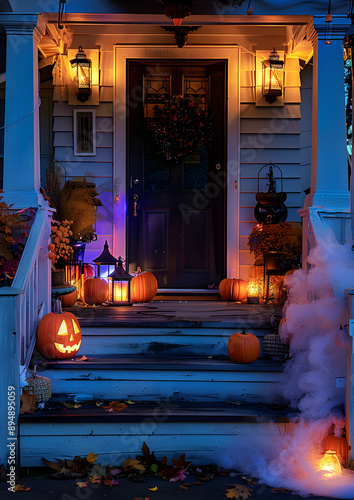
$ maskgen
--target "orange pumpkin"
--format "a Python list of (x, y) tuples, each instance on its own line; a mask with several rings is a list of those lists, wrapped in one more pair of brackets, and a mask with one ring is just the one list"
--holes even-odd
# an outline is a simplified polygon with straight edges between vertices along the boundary
[(95, 277), (97, 278), (87, 278), (84, 283), (84, 303), (91, 305), (100, 305), (107, 300), (108, 294), (108, 283), (104, 279)]
[(158, 286), (157, 280), (153, 274), (149, 272), (142, 272), (133, 274), (133, 278), (131, 282), (131, 303), (138, 303), (151, 301), (155, 296), (157, 292)]
[(76, 288), (75, 289), (75, 290), (69, 294), (63, 295), (59, 298), (61, 298), (61, 303), (63, 307), (73, 307), (77, 299), (78, 292)]
[(40, 353), (48, 359), (69, 359), (76, 355), (80, 348), (81, 344), (81, 330), (78, 322), (75, 316), (68, 312), (62, 312), (60, 301), (58, 300), (55, 304), (54, 311), (45, 315), (38, 324), (37, 331), (37, 346)]
[(347, 440), (345, 436), (335, 436), (335, 434), (330, 434), (325, 438), (323, 448), (325, 452), (330, 450), (335, 451), (342, 465), (347, 465), (349, 456), (348, 453), (348, 444)]
[(219, 285), (219, 293), (221, 300), (225, 300), (234, 302), (237, 301), (241, 301), (247, 298), (247, 281), (240, 279), (232, 279), (226, 278), (221, 281)]
[(233, 334), (229, 339), (227, 348), (228, 354), (232, 361), (236, 363), (240, 363), (247, 364), (252, 363), (257, 360), (260, 353), (260, 344), (258, 338), (254, 335), (243, 330), (242, 332), (238, 332)]
[(293, 334), (294, 333), (289, 332), (287, 328), (286, 319), (286, 317), (282, 318), (279, 324), (279, 328), (278, 329), (281, 340), (284, 344), (290, 344)]

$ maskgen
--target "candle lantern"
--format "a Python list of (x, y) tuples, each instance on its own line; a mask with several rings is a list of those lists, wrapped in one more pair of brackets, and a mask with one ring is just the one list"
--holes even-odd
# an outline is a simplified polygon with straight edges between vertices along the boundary
[(277, 97), (282, 95), (283, 88), (284, 70), (284, 61), (279, 60), (279, 56), (275, 49), (271, 53), (269, 59), (262, 62), (263, 68), (263, 79), (262, 92), (264, 97), (266, 101), (270, 103), (274, 103)]
[(124, 258), (119, 257), (117, 267), (112, 274), (109, 275), (109, 300), (113, 305), (117, 306), (121, 305), (124, 306), (128, 305), (132, 305), (131, 298), (131, 280), (134, 278), (123, 267)]
[(65, 266), (65, 281), (71, 285), (76, 287), (78, 294), (78, 298), (81, 299), (82, 297), (82, 290), (83, 266), (82, 261), (72, 260), (70, 261), (66, 261)]
[(91, 94), (92, 90), (91, 85), (91, 73), (92, 69), (91, 66), (92, 64), (90, 59), (86, 58), (86, 55), (81, 46), (79, 46), (78, 52), (75, 58), (70, 61), (72, 67), (75, 73), (77, 99), (82, 102), (86, 102), (89, 98)]
[(117, 267), (118, 261), (114, 256), (110, 253), (108, 244), (106, 239), (104, 246), (104, 248), (101, 254), (92, 261), (95, 263), (96, 275), (97, 277), (101, 277), (106, 278), (111, 274), (112, 274)]
[(326, 477), (330, 477), (336, 475), (341, 475), (341, 467), (340, 462), (335, 451), (331, 450), (328, 450), (322, 458), (319, 463), (319, 470), (323, 471), (325, 476)]

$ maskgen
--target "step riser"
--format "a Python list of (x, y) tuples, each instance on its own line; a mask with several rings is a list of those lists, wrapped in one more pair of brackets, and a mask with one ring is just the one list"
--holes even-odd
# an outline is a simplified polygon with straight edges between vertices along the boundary
[(119, 400), (154, 401), (168, 397), (175, 400), (214, 401), (232, 401), (272, 403), (279, 401), (278, 386), (281, 376), (281, 372), (245, 372), (181, 371), (175, 371), (171, 367), (171, 371), (157, 370), (95, 370), (91, 372), (87, 370), (46, 370), (45, 375), (51, 380), (53, 393), (56, 399), (65, 400), (65, 394), (85, 394), (95, 400)]
[[(79, 354), (88, 356), (93, 355), (103, 355), (122, 354), (137, 355), (144, 354), (148, 355), (163, 354), (177, 356), (214, 356), (227, 355), (227, 346), (230, 335), (241, 330), (226, 328), (185, 328), (181, 329), (137, 328), (123, 328), (111, 327), (103, 328), (83, 327), (82, 332), (82, 343)], [(248, 329), (247, 331), (256, 335), (261, 344), (261, 358), (263, 355), (262, 338), (272, 330), (256, 330)]]
[(139, 454), (144, 440), (157, 457), (177, 458), (184, 453), (187, 461), (192, 461), (195, 465), (213, 463), (222, 466), (231, 465), (224, 462), (225, 457), (240, 456), (242, 449), (254, 449), (265, 455), (277, 440), (280, 444), (293, 430), (294, 424), (270, 423), (195, 423), (187, 422), (183, 423), (163, 422), (148, 419), (143, 423), (109, 424), (92, 423), (68, 424), (20, 424), (20, 439), (21, 449), (20, 458), (22, 467), (44, 466), (42, 457), (55, 462), (55, 458), (64, 459), (73, 459), (76, 455), (85, 456), (92, 452), (98, 454), (97, 463), (104, 465), (119, 465), (129, 457), (134, 457)]

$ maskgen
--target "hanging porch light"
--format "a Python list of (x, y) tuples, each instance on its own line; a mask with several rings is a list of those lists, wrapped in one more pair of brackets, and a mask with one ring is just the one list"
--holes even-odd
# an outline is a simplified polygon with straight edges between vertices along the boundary
[(118, 263), (118, 259), (117, 259), (110, 253), (108, 244), (106, 239), (102, 253), (92, 261), (95, 263), (96, 276), (106, 278), (111, 274), (112, 274), (117, 267)]
[(262, 61), (263, 69), (262, 93), (267, 102), (271, 103), (275, 102), (276, 98), (282, 95), (283, 90), (284, 68), (284, 61), (279, 60), (279, 56), (275, 49), (272, 51), (268, 60)]
[(76, 87), (76, 91), (77, 99), (82, 102), (86, 102), (89, 98), (92, 92), (92, 85), (91, 87), (92, 80), (91, 76), (92, 70), (92, 64), (91, 60), (87, 58), (85, 53), (80, 45), (75, 58), (70, 61), (72, 67), (75, 73)]
[(131, 280), (134, 278), (123, 267), (124, 260), (119, 256), (117, 267), (113, 273), (109, 275), (109, 301), (112, 305), (117, 306), (123, 306), (132, 305), (131, 298)]

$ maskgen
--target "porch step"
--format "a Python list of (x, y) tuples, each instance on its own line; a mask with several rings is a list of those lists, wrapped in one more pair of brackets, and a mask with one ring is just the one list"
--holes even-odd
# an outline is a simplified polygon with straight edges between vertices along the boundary
[(195, 326), (173, 327), (166, 325), (149, 327), (137, 325), (133, 326), (100, 325), (83, 324), (80, 320), (82, 335), (82, 342), (80, 354), (106, 357), (112, 354), (121, 355), (145, 355), (190, 356), (218, 356), (227, 355), (227, 346), (230, 336), (237, 331), (241, 331), (243, 328), (257, 336), (261, 346), (260, 356), (263, 357), (262, 343), (263, 337), (268, 333), (272, 332), (270, 325), (262, 325), (258, 327), (243, 324), (235, 326), (222, 323), (215, 327), (206, 326)]
[(232, 401), (274, 403), (279, 401), (277, 387), (282, 371), (281, 362), (259, 359), (251, 364), (235, 364), (226, 356), (214, 357), (196, 356), (192, 357), (162, 356), (121, 356), (113, 355), (109, 357), (91, 356), (84, 360), (75, 358), (68, 360), (48, 362), (44, 365), (38, 367), (38, 371), (45, 370), (45, 375), (51, 380), (55, 399), (65, 400), (66, 396), (82, 394), (88, 399), (117, 400), (127, 399), (153, 401), (167, 397), (174, 401), (190, 400), (195, 401)]
[(158, 457), (174, 458), (186, 452), (186, 460), (191, 460), (194, 464), (211, 463), (222, 465), (222, 458), (235, 452), (242, 453), (242, 448), (254, 447), (264, 453), (272, 441), (284, 439), (293, 429), (295, 424), (291, 423), (292, 417), (288, 409), (278, 406), (243, 404), (236, 405), (224, 403), (196, 402), (177, 404), (168, 400), (159, 403), (143, 402), (131, 405), (119, 412), (109, 413), (104, 410), (105, 402), (99, 408), (94, 404), (85, 404), (77, 409), (67, 409), (62, 405), (49, 402), (47, 410), (38, 410), (34, 413), (20, 416), (19, 427), (21, 450), (21, 466), (43, 466), (42, 456), (49, 460), (72, 458), (77, 455), (85, 456), (92, 451), (98, 455), (97, 462), (106, 465), (119, 465), (127, 458), (139, 454), (144, 440)]

